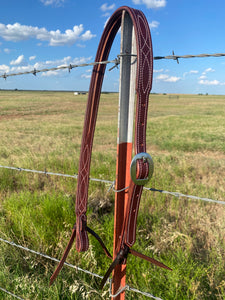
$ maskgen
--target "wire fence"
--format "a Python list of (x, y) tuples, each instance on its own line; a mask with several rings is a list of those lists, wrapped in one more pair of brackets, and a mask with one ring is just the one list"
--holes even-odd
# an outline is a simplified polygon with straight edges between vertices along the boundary
[[(80, 67), (93, 66), (99, 64), (114, 64), (114, 66), (109, 69), (110, 71), (116, 67), (120, 64), (120, 57), (128, 54), (120, 54), (114, 60), (110, 60), (99, 62), (94, 62), (79, 64), (72, 64), (50, 68), (46, 68), (38, 70), (34, 68), (33, 70), (15, 73), (12, 73), (0, 75), (0, 78), (6, 79), (10, 77), (31, 74), (36, 75), (43, 72), (62, 70), (66, 70), (66, 69), (70, 72), (72, 69)], [(179, 192), (174, 192), (153, 188), (144, 187), (145, 190), (154, 192), (158, 192), (163, 194), (167, 194), (179, 198), (185, 198), (204, 201), (219, 204), (225, 205), (225, 201), (215, 200), (213, 199), (184, 194)], [(173, 51), (173, 55), (163, 56), (155, 56), (153, 60), (160, 60), (164, 59), (175, 60), (178, 64), (180, 59), (196, 58), (219, 57), (224, 57), (225, 53), (206, 54), (188, 55), (175, 55)], [(9, 166), (4, 166), (0, 165), (0, 169), (1, 168), (19, 171), (28, 172), (47, 175), (58, 176), (77, 179), (77, 174), (72, 175), (68, 174), (57, 173), (46, 171), (35, 170), (15, 167)], [(120, 290), (114, 296), (112, 293), (112, 283), (111, 279), (108, 280), (109, 288), (109, 296), (113, 298), (116, 297), (125, 290), (141, 294), (141, 295), (157, 300), (162, 300), (162, 299), (151, 294), (146, 292), (141, 291), (135, 288), (131, 287), (127, 285)], [(37, 251), (35, 251), (4, 239), (0, 237), (0, 241), (23, 250), (50, 260), (56, 262), (60, 261), (57, 259)], [(108, 190), (109, 192), (111, 189), (115, 192), (121, 192), (129, 187), (119, 190), (115, 190), (115, 181), (105, 180), (106, 179), (89, 178), (89, 180), (103, 183), (111, 185)], [(65, 262), (65, 265), (78, 271), (83, 272), (92, 276), (102, 279), (103, 277), (97, 274), (81, 268), (72, 264)], [(22, 300), (26, 300), (11, 292), (1, 287), (0, 286), (0, 291), (1, 291), (17, 299)]]
[[(191, 195), (184, 194), (179, 192), (173, 192), (160, 189), (145, 187), (144, 186), (144, 190), (145, 190), (153, 192), (158, 192), (163, 194), (167, 194), (178, 198), (185, 198), (204, 201), (214, 203), (225, 205), (225, 201), (220, 200), (216, 200), (208, 198)], [(77, 179), (78, 175), (76, 174), (72, 175), (68, 174), (58, 173), (51, 172), (38, 170), (28, 169), (16, 167), (6, 166), (0, 165), (0, 168), (18, 171), (21, 172), (27, 172), (40, 174), (64, 177)], [(110, 185), (108, 192), (112, 189), (115, 192), (121, 192), (129, 188), (130, 187), (125, 187), (119, 190), (115, 190), (115, 181), (114, 181), (103, 179), (94, 178), (90, 177), (89, 180), (92, 181), (104, 183)]]
[(46, 68), (38, 70), (39, 69), (35, 69), (28, 71), (21, 72), (15, 73), (6, 74), (6, 73), (0, 76), (0, 78), (8, 79), (6, 78), (8, 77), (17, 76), (29, 74), (37, 75), (37, 73), (39, 73), (51, 71), (63, 70), (68, 69), (69, 73), (72, 69), (80, 67), (92, 66), (100, 64), (105, 64), (114, 63), (116, 67), (119, 63), (119, 58), (115, 58), (117, 59), (106, 61), (98, 62), (94, 62), (79, 64), (72, 64), (50, 68)]
[(225, 55), (225, 53), (206, 54), (187, 55), (175, 55), (173, 51), (173, 54), (168, 56), (158, 56), (154, 57), (154, 60), (169, 59), (176, 60), (178, 64), (179, 63), (179, 59), (181, 58), (185, 59), (190, 58), (200, 58), (217, 57), (224, 57)]
[[(127, 285), (116, 293), (117, 294), (112, 295), (112, 280), (108, 279), (107, 283), (109, 284), (109, 296), (111, 297), (115, 297), (117, 296), (125, 290), (130, 291), (141, 294), (141, 295), (157, 300), (162, 300), (161, 298), (157, 297), (150, 293), (141, 291), (128, 285)], [(28, 248), (2, 238), (0, 238), (0, 241), (7, 244), (20, 249), (42, 257), (49, 260), (59, 263), (61, 261), (60, 260), (45, 254)], [(97, 274), (81, 268), (72, 264), (65, 262), (64, 265), (65, 265), (76, 270), (100, 279), (103, 279), (103, 276)], [(18, 299), (20, 299), (24, 300), (24, 299), (12, 293), (5, 289), (0, 287), (0, 290)]]
[(25, 299), (20, 297), (13, 293), (1, 287), (0, 286), (0, 291), (1, 291), (17, 299), (21, 300), (25, 300)]
[[(66, 65), (50, 68), (46, 68), (38, 70), (39, 69), (34, 68), (33, 70), (15, 73), (8, 73), (10, 74), (5, 73), (2, 75), (0, 75), (0, 78), (4, 78), (5, 80), (9, 77), (31, 74), (36, 75), (39, 73), (53, 71), (63, 70), (67, 69), (70, 72), (72, 69), (80, 67), (92, 66), (100, 64), (109, 64), (113, 62), (114, 66), (108, 70), (110, 71), (116, 67), (120, 64), (120, 58), (123, 56), (137, 56), (133, 54), (119, 54), (114, 60), (110, 60), (98, 62), (94, 62), (79, 64), (72, 64)], [(204, 54), (188, 55), (176, 55), (175, 56), (174, 51), (172, 55), (164, 56), (156, 56), (152, 58), (155, 60), (160, 60), (164, 59), (175, 60), (179, 63), (179, 59), (184, 58), (182, 59), (193, 58), (197, 58), (218, 57), (224, 57), (225, 53)]]

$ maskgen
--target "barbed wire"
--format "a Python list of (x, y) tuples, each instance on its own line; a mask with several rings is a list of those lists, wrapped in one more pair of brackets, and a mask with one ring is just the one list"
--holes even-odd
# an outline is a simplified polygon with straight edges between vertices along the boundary
[(184, 58), (182, 59), (193, 58), (200, 58), (217, 57), (224, 57), (225, 55), (225, 53), (221, 53), (207, 54), (188, 55), (175, 55), (173, 50), (173, 54), (172, 55), (164, 56), (156, 56), (155, 55), (154, 60), (169, 59), (176, 60), (178, 64), (179, 62), (179, 60), (177, 59)]
[(189, 195), (178, 192), (172, 192), (164, 190), (157, 189), (153, 188), (150, 188), (144, 187), (145, 190), (148, 190), (154, 192), (159, 192), (164, 194), (168, 194), (173, 196), (179, 198), (183, 197), (195, 200), (201, 200), (203, 201), (215, 203), (225, 205), (225, 201), (220, 200), (216, 200), (208, 198), (195, 196), (193, 195)]
[[(8, 73), (10, 74), (5, 73), (2, 75), (0, 75), (0, 79), (1, 78), (7, 79), (8, 77), (32, 74), (36, 76), (39, 73), (53, 71), (63, 70), (68, 69), (69, 73), (72, 69), (80, 67), (92, 66), (100, 64), (105, 64), (114, 63), (115, 65), (111, 68), (109, 70), (110, 72), (113, 68), (117, 67), (120, 63), (120, 57), (128, 55), (131, 56), (137, 56), (133, 54), (120, 54), (113, 60), (104, 61), (98, 62), (94, 62), (78, 64), (72, 64), (55, 67), (41, 69), (39, 70), (35, 68), (33, 70), (15, 73)], [(179, 59), (184, 58), (182, 59), (193, 58), (197, 58), (218, 57), (224, 57), (225, 53), (204, 54), (190, 55), (175, 55), (173, 50), (173, 55), (161, 56), (157, 56), (153, 57), (154, 60), (158, 60), (167, 59), (176, 60), (178, 64), (179, 63)]]
[[(60, 262), (60, 260), (40, 252), (36, 251), (15, 243), (11, 241), (9, 241), (0, 237), (0, 241), (20, 249), (45, 258), (58, 263)], [(150, 293), (146, 292), (144, 292), (135, 288), (131, 287), (128, 285), (126, 285), (123, 289), (119, 290), (116, 296), (122, 292), (125, 290), (130, 291), (132, 291), (143, 295), (149, 298), (151, 298), (157, 300), (162, 300), (161, 298), (157, 297), (156, 297)], [(65, 262), (64, 265), (65, 265), (76, 270), (87, 274), (100, 279), (103, 279), (103, 276), (97, 274), (79, 267), (69, 263)], [(110, 284), (109, 289), (109, 294), (112, 298), (113, 296), (116, 297), (113, 295), (112, 294), (112, 280), (108, 278), (107, 283), (109, 283)], [(18, 299), (25, 300), (15, 295), (0, 287), (1, 290), (6, 292), (11, 293), (9, 294), (18, 298)]]
[(147, 297), (150, 298), (157, 300), (164, 300), (160, 298), (155, 296), (152, 294), (138, 290), (138, 289), (130, 287), (129, 285), (125, 285), (124, 287), (119, 289), (115, 294), (112, 294), (112, 280), (110, 280), (109, 296), (112, 298), (115, 298), (120, 294), (125, 291), (132, 291), (136, 293), (138, 293)]
[(36, 76), (37, 73), (52, 71), (55, 71), (68, 69), (69, 72), (74, 68), (90, 66), (94, 66), (100, 64), (105, 64), (114, 63), (116, 67), (119, 63), (119, 58), (115, 58), (117, 59), (111, 60), (98, 62), (94, 62), (79, 64), (72, 64), (55, 67), (50, 68), (46, 68), (38, 70), (39, 69), (34, 68), (33, 70), (29, 71), (20, 72), (16, 73), (8, 73), (10, 74), (5, 73), (2, 75), (0, 75), (0, 79), (1, 78), (7, 79), (7, 77), (17, 76), (29, 74), (32, 74)]
[(0, 290), (15, 298), (21, 300), (25, 300), (25, 299), (20, 297), (5, 289), (1, 287), (0, 286)]
[[(28, 248), (21, 245), (15, 243), (11, 241), (6, 240), (2, 238), (0, 238), (0, 241), (3, 242), (4, 242), (12, 246), (16, 247), (20, 249), (31, 253), (45, 258), (53, 261), (58, 263), (61, 261), (48, 255), (34, 250)], [(73, 268), (77, 270), (98, 278), (103, 279), (103, 276), (101, 276), (95, 273), (91, 272), (87, 270), (85, 270), (79, 267), (66, 262), (64, 264), (71, 268)]]
[[(164, 194), (168, 194), (175, 197), (180, 198), (187, 198), (195, 200), (199, 200), (214, 203), (225, 205), (225, 201), (220, 200), (216, 200), (209, 198), (202, 197), (191, 195), (184, 194), (179, 192), (173, 192), (160, 189), (145, 187), (144, 186), (144, 190), (155, 192), (158, 192)], [(60, 173), (56, 173), (52, 172), (35, 170), (16, 167), (6, 166), (0, 165), (0, 168), (15, 170), (20, 172), (24, 171), (25, 172), (36, 173), (40, 174), (47, 175), (59, 176), (64, 177), (77, 179), (78, 175), (76, 174), (72, 175)], [(95, 178), (90, 177), (89, 180), (92, 181), (99, 182), (107, 184), (110, 184), (110, 186), (107, 192), (108, 192), (112, 189), (113, 191), (118, 193), (123, 191), (129, 188), (130, 187), (125, 187), (119, 190), (115, 190), (115, 181), (108, 180)]]

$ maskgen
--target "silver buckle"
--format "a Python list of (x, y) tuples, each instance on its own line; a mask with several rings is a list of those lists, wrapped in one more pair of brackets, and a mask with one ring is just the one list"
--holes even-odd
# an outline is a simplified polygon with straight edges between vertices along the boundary
[[(142, 152), (137, 154), (136, 154), (132, 160), (130, 168), (130, 175), (133, 182), (137, 185), (145, 185), (151, 178), (152, 177), (154, 168), (154, 164), (151, 156), (148, 154), (144, 152)], [(148, 162), (149, 168), (149, 173), (147, 178), (141, 179), (137, 179), (136, 176), (136, 166), (137, 160), (141, 160), (142, 158), (143, 162)]]

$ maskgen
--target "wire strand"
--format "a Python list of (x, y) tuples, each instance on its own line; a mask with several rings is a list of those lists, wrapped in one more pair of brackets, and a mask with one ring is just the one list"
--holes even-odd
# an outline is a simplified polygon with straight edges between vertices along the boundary
[[(55, 262), (60, 262), (60, 260), (45, 254), (28, 248), (21, 245), (19, 245), (11, 241), (9, 241), (0, 237), (0, 241), (15, 247), (20, 249), (40, 256)], [(81, 268), (79, 267), (66, 262), (64, 264), (69, 267), (90, 275), (98, 278), (103, 279), (103, 276), (101, 276), (97, 274)], [(131, 286), (125, 285), (127, 286), (123, 289), (126, 290), (131, 291), (144, 295), (144, 296), (158, 300), (163, 300), (160, 298), (156, 297), (149, 293), (141, 291), (135, 288), (129, 287)], [(111, 286), (112, 280), (108, 278), (107, 283), (111, 284), (110, 285), (109, 290), (110, 295), (112, 295), (111, 292)], [(25, 300), (1, 288), (0, 289), (2, 290), (9, 293), (14, 296), (21, 300)], [(122, 291), (118, 292), (121, 293)]]
[(201, 200), (203, 201), (215, 203), (225, 205), (225, 201), (211, 199), (209, 198), (200, 197), (191, 195), (184, 194), (179, 192), (172, 192), (164, 190), (157, 189), (153, 188), (150, 188), (144, 187), (145, 190), (148, 190), (154, 192), (158, 192), (171, 195), (175, 197), (179, 198), (183, 197), (196, 200)]
[(86, 63), (80, 64), (73, 64), (62, 66), (57, 67), (40, 69), (40, 70), (34, 68), (33, 70), (21, 72), (16, 73), (12, 73), (0, 75), (0, 79), (1, 78), (7, 79), (7, 77), (18, 76), (23, 75), (32, 74), (36, 76), (37, 73), (52, 71), (55, 71), (68, 69), (69, 72), (74, 68), (90, 66), (94, 66), (100, 64), (106, 64), (113, 63), (117, 66), (119, 63), (119, 58), (115, 58), (117, 59), (112, 60), (97, 62)]
[(170, 59), (175, 60), (182, 58), (184, 59), (191, 58), (199, 58), (216, 57), (224, 57), (225, 55), (225, 53), (217, 53), (213, 54), (205, 54), (189, 55), (174, 55), (176, 54), (165, 56), (156, 56), (155, 55), (154, 60), (166, 59)]
[[(178, 192), (173, 192), (160, 189), (144, 187), (144, 190), (152, 191), (153, 192), (157, 192), (170, 195), (179, 198), (186, 198), (195, 200), (199, 200), (203, 201), (208, 202), (225, 205), (225, 201), (210, 199), (212, 198), (198, 197), (200, 196), (189, 195)], [(78, 175), (77, 174), (73, 175), (58, 173), (54, 173), (52, 172), (35, 170), (22, 168), (7, 166), (0, 165), (0, 168), (3, 168), (12, 170), (28, 172), (41, 174), (48, 175), (59, 176), (77, 179)], [(121, 192), (129, 188), (130, 187), (125, 187), (119, 190), (115, 190), (115, 181), (105, 180), (106, 179), (91, 178), (90, 176), (89, 180), (92, 181), (99, 182), (107, 184), (111, 184), (107, 192), (111, 190), (115, 192)]]
[[(120, 57), (127, 55), (132, 56), (137, 56), (133, 54), (125, 54), (121, 53), (113, 60), (103, 61), (99, 62), (95, 62), (79, 64), (71, 64), (57, 67), (47, 68), (41, 69), (39, 70), (35, 68), (33, 70), (15, 73), (8, 73), (10, 74), (5, 73), (2, 75), (0, 75), (0, 79), (1, 78), (7, 79), (8, 77), (32, 74), (36, 76), (38, 73), (51, 71), (55, 71), (68, 69), (69, 73), (73, 68), (92, 66), (100, 64), (105, 64), (114, 63), (115, 65), (111, 68), (109, 69), (110, 71), (116, 67), (120, 64)], [(225, 53), (204, 54), (188, 55), (176, 55), (175, 56), (174, 51), (172, 55), (162, 56), (156, 56), (152, 58), (155, 60), (160, 60), (165, 59), (176, 60), (179, 64), (179, 59), (184, 58), (182, 59), (193, 58), (197, 58), (218, 57), (224, 57)]]
[[(0, 241), (3, 242), (4, 242), (12, 246), (16, 247), (20, 249), (40, 256), (58, 263), (61, 261), (57, 259), (48, 255), (42, 253), (28, 248), (17, 244), (13, 242), (11, 242), (7, 240), (0, 238)], [(71, 268), (76, 269), (78, 271), (80, 271), (90, 275), (98, 278), (103, 279), (103, 276), (101, 276), (95, 273), (91, 272), (87, 270), (85, 270), (79, 267), (66, 262), (64, 264)]]
[(20, 297), (5, 289), (1, 287), (0, 286), (0, 290), (3, 292), (4, 292), (13, 297), (20, 300), (25, 300), (25, 299)]

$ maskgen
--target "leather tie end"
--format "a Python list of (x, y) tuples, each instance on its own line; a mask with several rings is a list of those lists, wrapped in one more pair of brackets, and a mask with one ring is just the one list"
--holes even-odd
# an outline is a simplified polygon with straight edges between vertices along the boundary
[(55, 280), (56, 279), (52, 277), (54, 276), (51, 276), (49, 284), (49, 288), (54, 282)]

